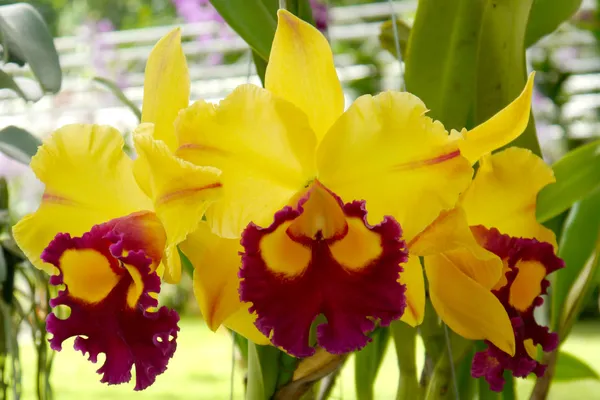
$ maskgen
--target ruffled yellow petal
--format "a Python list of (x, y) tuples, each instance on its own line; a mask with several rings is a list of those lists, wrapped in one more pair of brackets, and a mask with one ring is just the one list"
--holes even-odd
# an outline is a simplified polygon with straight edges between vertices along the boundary
[(212, 165), (222, 170), (223, 198), (207, 211), (207, 218), (214, 232), (223, 237), (237, 238), (250, 221), (267, 227), (272, 222), (274, 213), (280, 209), (314, 177), (315, 138), (304, 115), (293, 105), (272, 95), (267, 91), (252, 85), (241, 85), (217, 106), (203, 102), (197, 102), (180, 114), (176, 127), (179, 141), (178, 156), (197, 165)]
[(238, 273), (241, 263), (239, 252), (243, 250), (238, 239), (223, 239), (212, 233), (209, 226), (203, 221), (194, 232), (188, 235), (187, 239), (179, 247), (194, 266), (194, 293), (199, 305), (202, 316), (211, 330), (216, 331), (223, 322), (242, 307), (247, 308), (240, 302), (238, 292), (239, 282)]
[(220, 171), (212, 167), (200, 167), (175, 157), (163, 142), (155, 140), (146, 135), (138, 135), (134, 139), (138, 157), (134, 163), (146, 163), (150, 172), (150, 189), (156, 213), (163, 224), (167, 235), (166, 264), (164, 279), (170, 283), (178, 283), (181, 273), (181, 268), (177, 245), (186, 239), (188, 234), (195, 230), (202, 218), (207, 208), (222, 194), (222, 184), (220, 178)]
[(525, 87), (521, 94), (512, 102), (488, 120), (462, 135), (464, 140), (459, 143), (461, 154), (465, 157), (473, 164), (479, 160), (482, 156), (504, 146), (514, 140), (521, 135), (527, 126), (529, 120), (534, 79), (535, 73), (531, 72)]
[(310, 125), (320, 140), (344, 110), (344, 97), (341, 85), (336, 72), (330, 47), (326, 39), (317, 29), (285, 10), (278, 10), (278, 24), (265, 76), (265, 88), (274, 94), (289, 101), (299, 108), (307, 115)]
[(481, 247), (473, 235), (467, 221), (466, 216), (462, 208), (458, 207), (450, 211), (444, 212), (430, 225), (408, 244), (411, 254), (416, 254), (420, 256), (425, 256), (443, 253), (451, 260), (462, 254), (469, 254), (462, 261), (453, 263), (465, 274), (487, 289), (493, 288), (500, 278), (503, 270), (502, 260), (494, 254)]
[(472, 169), (468, 161), (460, 155), (457, 142), (449, 137), (442, 124), (424, 116), (426, 107), (419, 99), (409, 93), (387, 92), (374, 97), (362, 96), (340, 117), (320, 144), (317, 156), (319, 179), (323, 184), (347, 201), (358, 199), (365, 199), (370, 223), (379, 221), (386, 215), (391, 215), (400, 223), (405, 239), (410, 240), (435, 219), (442, 210), (453, 208), (460, 193), (468, 186), (472, 176)]
[(58, 232), (66, 232), (76, 237), (90, 230), (92, 226), (141, 210), (152, 210), (152, 203), (137, 186), (132, 171), (132, 160), (122, 151), (123, 141), (121, 134), (113, 128), (107, 126), (77, 124), (66, 126), (56, 131), (45, 141), (31, 161), (31, 167), (37, 176), (46, 186), (40, 207), (37, 211), (25, 217), (12, 229), (17, 243), (34, 265), (51, 273), (54, 267), (39, 260), (42, 252)]
[(151, 52), (146, 65), (144, 84), (144, 91), (141, 122), (150, 122), (155, 124), (154, 138), (165, 142), (172, 152), (176, 147), (176, 139), (174, 133), (174, 122), (179, 111), (188, 106), (190, 94), (190, 82), (186, 59), (181, 46), (181, 34), (180, 29), (176, 28), (159, 40)]
[(497, 228), (501, 233), (516, 237), (533, 238), (556, 245), (555, 236), (553, 232), (537, 222), (535, 213), (537, 193), (545, 186), (555, 181), (552, 169), (541, 159), (533, 154), (529, 150), (518, 148), (509, 148), (501, 152), (482, 158), (478, 172), (471, 185), (465, 193), (462, 199), (462, 205), (465, 210), (469, 225), (482, 225), (488, 228)]
[(455, 332), (468, 339), (478, 340), (485, 339), (490, 341), (504, 352), (513, 355), (515, 351), (515, 341), (513, 328), (504, 307), (489, 289), (484, 288), (462, 272), (456, 263), (462, 259), (458, 256), (454, 260), (442, 255), (425, 256), (425, 269), (428, 277), (430, 297), (433, 305), (441, 319)]
[(419, 257), (414, 255), (410, 255), (408, 261), (402, 265), (404, 270), (401, 274), (399, 282), (406, 285), (406, 296), (407, 306), (401, 320), (413, 327), (421, 324), (424, 318), (425, 302), (425, 290), (423, 272)]

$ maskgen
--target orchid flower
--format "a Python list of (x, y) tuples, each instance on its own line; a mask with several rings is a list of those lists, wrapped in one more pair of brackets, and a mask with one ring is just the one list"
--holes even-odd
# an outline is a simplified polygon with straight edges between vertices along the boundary
[[(101, 381), (112, 385), (130, 381), (132, 366), (136, 367), (136, 390), (141, 390), (152, 384), (158, 375), (165, 371), (169, 360), (175, 352), (179, 318), (176, 312), (165, 307), (156, 310), (162, 277), (171, 282), (178, 280), (180, 267), (177, 246), (181, 240), (178, 226), (173, 226), (169, 217), (178, 211), (180, 199), (175, 195), (153, 202), (138, 185), (134, 176), (134, 163), (123, 151), (123, 138), (117, 130), (106, 126), (77, 124), (62, 127), (46, 139), (30, 163), (32, 169), (46, 187), (38, 210), (22, 219), (13, 229), (15, 240), (33, 265), (49, 273), (51, 285), (64, 287), (50, 303), (51, 307), (68, 306), (71, 314), (64, 320), (51, 313), (47, 319), (47, 329), (53, 336), (49, 343), (54, 350), (60, 350), (65, 339), (76, 336), (74, 348), (89, 354), (89, 360), (95, 363), (99, 353), (105, 353), (106, 360), (98, 372), (103, 375)], [(201, 214), (221, 192), (220, 171), (214, 168), (193, 166), (175, 180), (170, 180), (166, 188), (172, 192), (180, 191), (180, 182), (193, 182), (203, 188), (194, 194), (195, 207)], [(161, 126), (169, 126), (164, 108), (148, 106), (143, 117)], [(179, 30), (168, 34), (157, 46), (159, 52), (164, 48), (171, 49), (170, 43), (179, 42)], [(172, 160), (169, 153), (161, 155), (162, 146), (154, 152), (155, 160), (167, 167)], [(152, 105), (154, 92), (150, 84), (143, 103)]]
[(544, 303), (541, 295), (545, 294), (550, 283), (545, 277), (565, 265), (555, 254), (556, 242), (554, 233), (536, 221), (536, 197), (541, 188), (555, 181), (552, 170), (544, 161), (527, 150), (518, 148), (509, 148), (492, 155), (487, 155), (480, 160), (477, 174), (470, 186), (462, 195), (456, 208), (443, 214), (413, 241), (412, 248), (424, 255), (431, 301), (441, 319), (453, 330), (466, 338), (487, 340), (488, 349), (476, 354), (472, 366), (472, 375), (486, 378), (492, 390), (501, 391), (504, 384), (503, 371), (510, 370), (515, 377), (525, 377), (532, 373), (542, 376), (546, 368), (537, 361), (537, 344), (548, 353), (558, 346), (558, 336), (537, 323), (534, 317), (534, 309)]
[[(413, 94), (388, 91), (375, 96), (361, 96), (344, 112), (344, 98), (328, 42), (318, 30), (284, 10), (279, 10), (277, 28), (266, 73), (265, 89), (248, 84), (238, 87), (217, 106), (200, 100), (179, 113), (175, 123), (174, 158), (182, 169), (197, 165), (211, 165), (222, 171), (223, 195), (206, 210), (206, 221), (197, 222), (194, 201), (181, 201), (188, 209), (173, 217), (181, 224), (198, 225), (179, 246), (195, 267), (193, 288), (211, 330), (222, 324), (247, 333), (252, 322), (264, 336), (261, 342), (269, 342), (300, 358), (313, 354), (312, 327), (319, 314), (327, 319), (317, 327), (316, 343), (333, 354), (357, 350), (369, 343), (368, 333), (378, 324), (385, 326), (399, 318), (414, 326), (422, 322), (425, 298), (424, 277), (418, 254), (408, 244), (446, 210), (453, 209), (471, 182), (473, 161), (511, 141), (523, 132), (528, 122), (533, 77), (520, 96), (497, 115), (470, 131), (448, 133), (441, 123), (426, 117), (427, 107)], [(140, 134), (137, 145), (142, 148), (148, 164), (162, 169), (153, 152), (160, 140), (143, 141)], [(160, 186), (166, 177), (149, 173), (140, 179)], [(196, 186), (189, 181), (190, 187), (179, 192), (181, 196), (193, 195)]]
[[(202, 201), (205, 190), (217, 182), (207, 184), (195, 176), (199, 167), (176, 156), (174, 151), (179, 147), (174, 123), (179, 113), (188, 106), (190, 91), (190, 81), (186, 59), (182, 48), (179, 30), (174, 30), (161, 39), (152, 50), (147, 61), (144, 84), (144, 98), (142, 110), (142, 123), (133, 133), (137, 156), (133, 167), (136, 180), (144, 192), (150, 197), (171, 241), (180, 244), (179, 249), (189, 258), (202, 257), (210, 259), (226, 259), (230, 249), (228, 241), (211, 234), (202, 220), (206, 209), (206, 203)], [(213, 274), (208, 266), (212, 263), (208, 260), (206, 264), (195, 264), (194, 277), (194, 289), (203, 316), (208, 326), (215, 331), (222, 323), (258, 344), (269, 344), (268, 339), (257, 330), (253, 323), (254, 319), (248, 312), (248, 306), (243, 306), (235, 295), (235, 301), (219, 308), (212, 307), (213, 302), (230, 297), (228, 290), (237, 293), (237, 280), (224, 283), (220, 280), (221, 274)], [(166, 264), (164, 280), (171, 283), (177, 283), (181, 276), (181, 262), (179, 252), (175, 246), (169, 246), (165, 251)], [(206, 283), (201, 296), (198, 288), (201, 281)]]

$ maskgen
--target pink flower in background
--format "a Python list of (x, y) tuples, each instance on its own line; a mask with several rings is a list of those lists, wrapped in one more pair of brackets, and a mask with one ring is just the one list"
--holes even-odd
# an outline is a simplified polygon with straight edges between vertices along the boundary
[[(205, 42), (210, 41), (216, 38), (229, 38), (233, 37), (232, 32), (228, 27), (224, 20), (208, 0), (172, 0), (178, 15), (187, 23), (191, 23), (208, 22), (213, 21), (221, 26), (214, 32), (199, 35), (197, 39), (201, 42)], [(223, 60), (223, 54), (215, 53), (209, 56), (208, 61), (210, 65), (215, 65), (220, 64)]]
[[(210, 41), (216, 38), (229, 38), (233, 37), (233, 33), (229, 28), (224, 20), (212, 5), (209, 0), (172, 0), (178, 15), (183, 19), (185, 23), (215, 22), (221, 25), (221, 28), (212, 33), (203, 34), (198, 36), (198, 40), (202, 42)], [(322, 32), (326, 31), (328, 27), (328, 6), (321, 0), (310, 0), (310, 4), (312, 9), (316, 27)], [(209, 56), (209, 64), (214, 65), (222, 63), (224, 55), (216, 53)]]
[(40, 197), (43, 190), (43, 185), (35, 176), (28, 165), (16, 161), (0, 152), (0, 177), (6, 179), (9, 183), (10, 213), (20, 217), (32, 211), (38, 206)]
[(14, 160), (8, 157), (2, 153), (0, 153), (0, 177), (8, 179), (19, 177), (21, 176), (29, 170), (28, 166), (24, 164)]
[(327, 31), (328, 28), (329, 18), (328, 6), (321, 0), (310, 0), (310, 3), (312, 10), (316, 28), (323, 33)]
[(115, 27), (110, 20), (105, 18), (100, 20), (90, 20), (84, 25), (83, 30), (80, 34), (83, 38), (90, 46), (92, 65), (95, 75), (115, 81), (119, 87), (123, 88), (127, 86), (126, 75), (123, 68), (123, 64), (118, 62), (118, 53), (115, 44), (108, 42), (103, 34), (114, 31)]

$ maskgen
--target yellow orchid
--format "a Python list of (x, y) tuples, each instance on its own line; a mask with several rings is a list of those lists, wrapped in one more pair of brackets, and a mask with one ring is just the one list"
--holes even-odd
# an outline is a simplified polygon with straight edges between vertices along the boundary
[[(316, 29), (281, 9), (266, 75), (265, 89), (250, 85), (239, 86), (217, 106), (200, 100), (180, 113), (175, 123), (176, 145), (174, 158), (186, 161), (175, 166), (184, 169), (194, 165), (211, 165), (222, 171), (223, 196), (206, 211), (206, 219), (179, 247), (195, 266), (194, 290), (210, 328), (215, 329), (222, 323), (237, 331), (251, 332), (251, 321), (274, 344), (297, 356), (307, 356), (315, 352), (308, 340), (312, 323), (320, 313), (328, 320), (317, 328), (317, 343), (334, 354), (359, 349), (369, 341), (367, 334), (377, 324), (386, 325), (399, 318), (414, 326), (423, 319), (425, 291), (419, 252), (406, 245), (428, 227), (444, 210), (454, 209), (460, 194), (468, 188), (473, 174), (472, 162), (515, 139), (527, 126), (532, 86), (532, 76), (520, 97), (488, 121), (470, 131), (448, 133), (440, 123), (425, 116), (426, 106), (410, 93), (387, 92), (374, 96), (361, 96), (344, 112), (344, 98), (328, 43)], [(195, 225), (194, 201), (182, 201), (181, 214), (171, 216), (184, 224)], [(160, 168), (151, 140), (144, 143), (137, 143), (149, 164)], [(168, 177), (151, 173), (144, 178), (160, 186)], [(194, 193), (192, 181), (188, 189), (181, 188), (181, 196)]]
[[(38, 150), (31, 162), (31, 168), (46, 187), (39, 209), (22, 219), (13, 229), (15, 241), (35, 266), (51, 274), (50, 284), (65, 286), (49, 304), (53, 307), (60, 305), (70, 307), (70, 316), (63, 321), (52, 314), (47, 318), (47, 329), (53, 336), (50, 342), (53, 349), (60, 351), (63, 341), (76, 335), (74, 348), (88, 354), (91, 361), (96, 362), (99, 353), (105, 353), (106, 361), (98, 371), (103, 376), (101, 381), (112, 385), (130, 381), (132, 366), (136, 367), (136, 390), (141, 390), (152, 384), (158, 375), (165, 371), (169, 360), (175, 352), (179, 318), (176, 312), (163, 307), (155, 311), (162, 273), (171, 282), (179, 280), (177, 245), (186, 237), (171, 217), (178, 214), (182, 199), (176, 194), (194, 184), (194, 209), (200, 218), (207, 207), (221, 192), (220, 171), (211, 167), (198, 167), (173, 158), (166, 143), (143, 136), (137, 141), (150, 143), (154, 159), (162, 166), (160, 170), (148, 169), (146, 173), (161, 174), (167, 184), (158, 188), (153, 184), (140, 189), (134, 176), (134, 163), (123, 151), (123, 137), (117, 130), (106, 126), (76, 124), (63, 127), (52, 134)], [(152, 86), (153, 79), (157, 79), (156, 62), (150, 64), (146, 75), (148, 86), (144, 99), (143, 121), (152, 121), (159, 129), (154, 130), (166, 140), (173, 135), (173, 122), (179, 110), (187, 105), (187, 99), (168, 103), (172, 109), (157, 104), (156, 94), (164, 91), (165, 82)], [(155, 55), (167, 52), (173, 57), (180, 46), (179, 30), (175, 30), (158, 43)], [(176, 177), (168, 175), (171, 163), (186, 167)], [(137, 173), (144, 176), (143, 163), (144, 155), (141, 151), (135, 164)], [(154, 199), (147, 195), (158, 190), (169, 195)]]
[[(232, 242), (212, 234), (202, 219), (207, 203), (202, 201), (205, 189), (211, 188), (195, 177), (197, 166), (176, 156), (174, 152), (179, 146), (177, 137), (174, 132), (174, 122), (179, 112), (188, 105), (190, 90), (189, 74), (186, 59), (181, 46), (180, 29), (175, 29), (166, 35), (154, 46), (147, 61), (144, 85), (144, 98), (142, 112), (142, 123), (134, 132), (134, 141), (137, 157), (134, 163), (134, 174), (139, 185), (151, 199), (156, 213), (163, 223), (167, 237), (171, 243), (180, 244), (180, 248), (189, 258), (201, 257), (206, 260), (219, 259), (230, 253)], [(237, 281), (221, 282), (221, 274), (213, 274), (208, 265), (195, 263), (194, 286), (202, 314), (210, 328), (215, 330), (223, 323), (256, 343), (265, 344), (270, 343), (253, 324), (254, 319), (237, 299), (228, 308), (225, 303), (218, 310), (204, 300), (213, 297), (214, 301), (230, 298), (229, 293), (237, 293)], [(166, 261), (163, 280), (176, 284), (181, 278), (181, 263), (177, 246), (166, 247), (165, 255)], [(207, 282), (201, 296), (198, 290), (200, 281)]]
[(516, 377), (525, 377), (533, 372), (541, 377), (546, 368), (536, 361), (537, 352), (536, 345), (541, 345), (544, 351), (553, 351), (558, 343), (557, 336), (536, 323), (533, 313), (535, 308), (543, 303), (541, 295), (545, 294), (550, 282), (545, 278), (548, 274), (563, 267), (564, 263), (555, 254), (556, 243), (554, 233), (537, 222), (535, 214), (537, 193), (545, 186), (555, 181), (552, 169), (527, 149), (510, 148), (501, 152), (482, 157), (476, 177), (462, 196), (456, 208), (443, 214), (411, 243), (412, 248), (424, 255), (431, 301), (442, 320), (456, 332), (469, 339), (486, 339), (488, 350), (476, 354), (471, 373), (476, 377), (485, 377), (493, 390), (501, 391), (504, 384), (503, 371), (510, 370)]

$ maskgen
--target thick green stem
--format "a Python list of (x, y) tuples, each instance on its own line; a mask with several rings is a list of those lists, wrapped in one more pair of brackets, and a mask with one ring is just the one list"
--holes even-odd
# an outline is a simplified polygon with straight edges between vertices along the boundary
[(459, 336), (450, 331), (448, 335), (450, 343), (449, 348), (443, 352), (435, 367), (434, 372), (428, 385), (425, 400), (435, 400), (456, 399), (455, 392), (457, 390), (454, 386), (456, 377), (456, 373), (461, 362), (468, 353), (469, 355), (474, 343)]
[(542, 363), (547, 365), (546, 371), (544, 375), (536, 380), (536, 383), (533, 390), (531, 395), (530, 400), (543, 400), (547, 399), (556, 368), (556, 363), (558, 359), (559, 350), (558, 347), (555, 351), (548, 353), (544, 353)]
[(423, 394), (419, 385), (417, 374), (416, 357), (416, 340), (417, 332), (416, 328), (411, 327), (402, 321), (396, 321), (391, 324), (390, 328), (395, 346), (399, 371), (399, 381), (396, 400), (421, 399)]
[(425, 365), (421, 375), (420, 386), (423, 391), (428, 385), (434, 370), (436, 364), (438, 360), (444, 352), (444, 333), (438, 317), (429, 299), (426, 300), (424, 319), (422, 323), (419, 327), (420, 334), (425, 346)]

